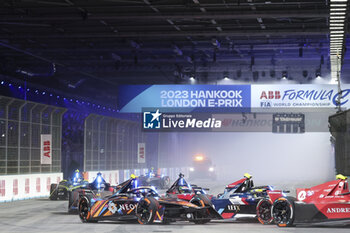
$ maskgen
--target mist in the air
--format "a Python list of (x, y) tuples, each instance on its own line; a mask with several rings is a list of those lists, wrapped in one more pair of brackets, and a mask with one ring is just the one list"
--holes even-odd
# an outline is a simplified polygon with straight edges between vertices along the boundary
[(216, 167), (218, 178), (221, 182), (232, 182), (242, 177), (245, 172), (252, 174), (256, 183), (267, 182), (283, 183), (286, 182), (305, 183), (306, 186), (309, 182), (315, 183), (333, 179), (335, 176), (334, 156), (332, 150), (329, 133), (322, 132), (321, 133), (287, 134), (259, 133), (177, 133), (177, 139), (178, 147), (176, 152), (186, 161), (190, 161), (193, 155), (197, 153), (201, 153), (211, 158)]

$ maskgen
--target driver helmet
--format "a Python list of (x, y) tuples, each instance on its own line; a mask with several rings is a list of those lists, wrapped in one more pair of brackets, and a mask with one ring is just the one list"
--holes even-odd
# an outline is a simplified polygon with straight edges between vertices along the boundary
[(76, 169), (74, 173), (73, 182), (78, 183), (76, 182), (80, 182), (84, 179), (82, 179), (82, 175), (80, 173), (79, 169)]

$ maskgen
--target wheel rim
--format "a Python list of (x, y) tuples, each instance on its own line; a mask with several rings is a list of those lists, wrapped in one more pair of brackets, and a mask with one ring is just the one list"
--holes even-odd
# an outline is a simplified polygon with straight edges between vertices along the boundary
[(272, 205), (270, 201), (265, 200), (261, 202), (258, 208), (258, 216), (259, 220), (260, 220), (264, 223), (266, 223), (271, 222), (272, 218), (271, 213), (271, 209)]
[(89, 209), (87, 201), (84, 199), (80, 202), (79, 211), (80, 211), (79, 214), (80, 218), (84, 221), (86, 221), (89, 214)]
[(152, 210), (149, 210), (149, 204), (144, 200), (143, 200), (139, 202), (137, 206), (136, 213), (138, 217), (140, 223), (145, 224), (151, 221), (152, 214)]
[(277, 224), (287, 224), (290, 219), (291, 213), (291, 209), (290, 204), (289, 202), (285, 200), (280, 200), (282, 201), (278, 201), (274, 204), (273, 211), (273, 216)]

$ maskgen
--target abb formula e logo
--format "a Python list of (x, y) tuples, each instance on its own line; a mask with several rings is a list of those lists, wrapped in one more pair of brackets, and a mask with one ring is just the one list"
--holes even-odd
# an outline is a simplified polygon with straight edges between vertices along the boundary
[(260, 94), (260, 99), (266, 99), (264, 100), (268, 99), (270, 100), (273, 99), (281, 99), (281, 96), (280, 91), (262, 91), (261, 96)]
[(267, 108), (273, 107), (272, 106), (271, 100), (279, 100), (281, 99), (281, 95), (280, 91), (262, 91), (260, 96), (260, 100), (263, 100), (260, 103), (260, 107)]

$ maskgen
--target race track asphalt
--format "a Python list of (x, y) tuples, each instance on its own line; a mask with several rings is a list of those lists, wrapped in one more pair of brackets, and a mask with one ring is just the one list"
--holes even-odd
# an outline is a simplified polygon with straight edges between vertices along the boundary
[[(126, 232), (130, 233), (145, 232), (155, 232), (160, 233), (164, 232), (195, 233), (218, 232), (256, 233), (257, 232), (268, 233), (279, 232), (308, 233), (346, 233), (350, 232), (350, 227), (342, 225), (332, 226), (300, 226), (289, 228), (280, 228), (274, 225), (262, 225), (253, 218), (246, 218), (235, 221), (221, 222), (223, 221), (213, 221), (204, 225), (197, 225), (187, 222), (178, 222), (167, 225), (156, 223), (152, 225), (139, 225), (136, 221), (135, 223), (125, 222), (116, 222), (82, 223), (77, 214), (68, 214), (67, 209), (67, 201), (51, 201), (46, 198), (0, 203), (0, 233), (8, 232), (13, 233), (21, 232), (32, 233), (46, 232), (44, 233), (57, 232), (96, 232), (100, 233), (107, 232)], [(213, 187), (219, 189), (220, 187)]]

